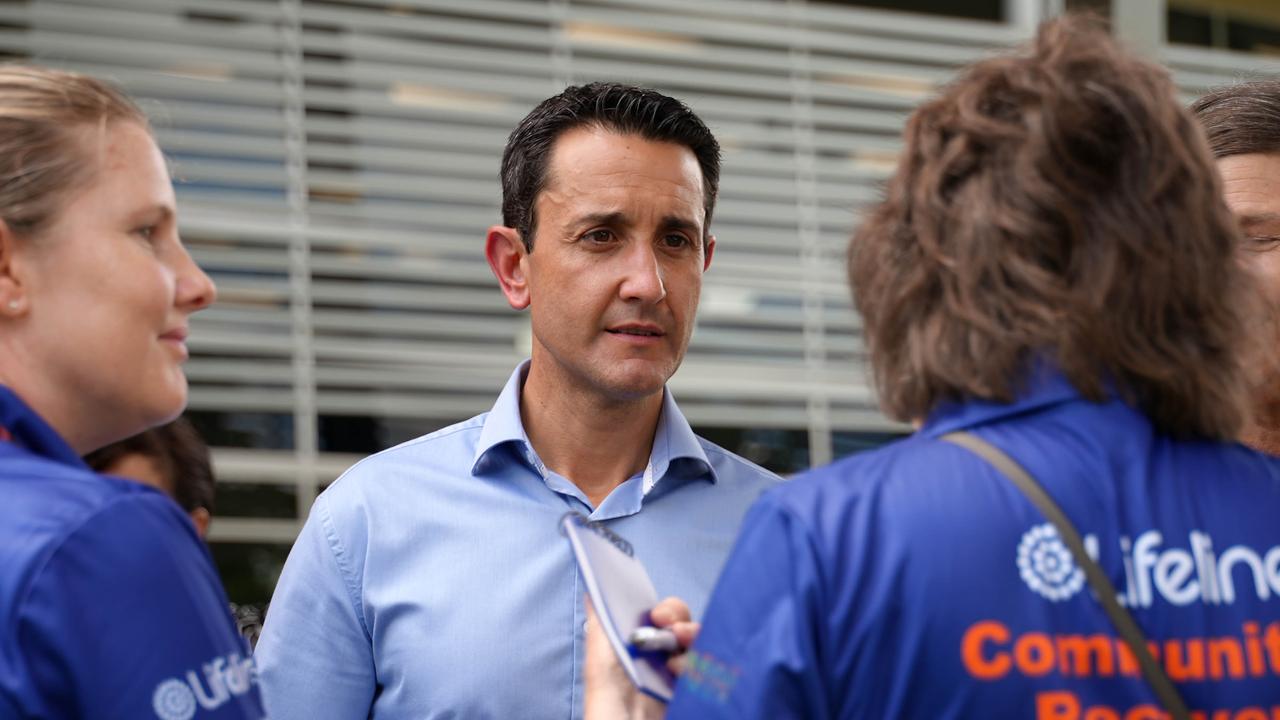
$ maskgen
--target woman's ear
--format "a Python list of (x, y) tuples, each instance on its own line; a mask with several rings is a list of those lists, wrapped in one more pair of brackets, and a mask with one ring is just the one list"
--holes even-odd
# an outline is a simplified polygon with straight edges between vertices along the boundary
[(21, 262), (17, 255), (18, 244), (19, 240), (8, 224), (0, 219), (0, 317), (15, 318), (25, 314), (29, 309), (23, 275), (21, 271)]
[(498, 281), (504, 295), (513, 309), (522, 310), (530, 305), (530, 291), (523, 261), (528, 254), (518, 231), (513, 228), (495, 225), (489, 228), (486, 238), (485, 253), (492, 271)]

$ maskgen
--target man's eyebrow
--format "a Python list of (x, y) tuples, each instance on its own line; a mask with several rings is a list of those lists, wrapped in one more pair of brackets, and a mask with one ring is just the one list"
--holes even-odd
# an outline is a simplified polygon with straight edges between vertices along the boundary
[(589, 225), (624, 226), (628, 224), (627, 215), (619, 210), (612, 212), (600, 212), (587, 214), (576, 219), (575, 224), (581, 226)]
[(1267, 224), (1280, 223), (1280, 213), (1268, 212), (1262, 213), (1248, 213), (1238, 216), (1238, 221), (1240, 226), (1245, 229)]
[(663, 217), (660, 226), (663, 230), (675, 230), (688, 232), (695, 235), (700, 234), (702, 230), (697, 223), (684, 217), (668, 215)]

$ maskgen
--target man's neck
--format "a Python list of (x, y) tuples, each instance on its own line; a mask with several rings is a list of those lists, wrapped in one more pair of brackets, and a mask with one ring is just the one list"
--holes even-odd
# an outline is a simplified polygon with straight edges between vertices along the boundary
[(532, 446), (546, 467), (571, 481), (585, 493), (593, 507), (598, 507), (613, 489), (644, 469), (648, 462), (662, 405), (662, 392), (632, 401), (610, 400), (567, 383), (556, 381), (537, 372), (538, 367), (531, 367), (520, 396), (520, 409), (523, 426)]

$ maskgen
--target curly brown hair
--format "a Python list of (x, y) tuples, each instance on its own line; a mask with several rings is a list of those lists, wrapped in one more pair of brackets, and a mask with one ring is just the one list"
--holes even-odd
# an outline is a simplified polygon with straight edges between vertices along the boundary
[(1092, 17), (1069, 16), (1044, 25), (1030, 45), (1008, 55), (980, 61), (912, 115), (906, 127), (904, 153), (884, 199), (855, 234), (850, 244), (849, 275), (883, 409), (898, 420), (922, 419), (941, 402), (971, 398), (1010, 403), (1024, 386), (1033, 361), (1053, 363), (1085, 397), (1097, 402), (1113, 391), (1142, 410), (1161, 431), (1182, 436), (1233, 437), (1244, 417), (1244, 371), (1239, 351), (1254, 281), (1235, 260), (1237, 232), (1200, 129), (1178, 102), (1167, 72), (1122, 50)]

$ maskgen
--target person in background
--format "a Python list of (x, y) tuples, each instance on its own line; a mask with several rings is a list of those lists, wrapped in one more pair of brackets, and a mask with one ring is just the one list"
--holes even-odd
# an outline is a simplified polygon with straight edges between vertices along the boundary
[[(1280, 79), (1239, 83), (1215, 90), (1194, 102), (1190, 109), (1203, 127), (1223, 182), (1226, 202), (1238, 218), (1243, 234), (1243, 255), (1263, 279), (1263, 288), (1273, 305), (1280, 303)], [(1263, 348), (1257, 359), (1262, 376), (1253, 393), (1253, 411), (1242, 435), (1242, 442), (1273, 455), (1280, 455), (1280, 369), (1277, 365), (1276, 347)]]
[(133, 436), (99, 449), (85, 456), (86, 463), (96, 472), (135, 480), (155, 488), (168, 495), (188, 514), (200, 538), (206, 538), (214, 507), (215, 495), (215, 479), (208, 448), (193, 425), (186, 418), (179, 417), (170, 423), (152, 428)]
[(912, 437), (807, 473), (765, 494), (752, 509), (708, 607), (667, 718), (950, 718), (1033, 717), (1043, 720), (1168, 717), (1057, 529), (1004, 471), (960, 441), (979, 439), (1023, 468), (1061, 508), (1127, 608), (1181, 701), (1202, 717), (1272, 717), (1280, 686), (1280, 461), (1234, 442), (1248, 414), (1252, 342), (1274, 343), (1274, 329), (1255, 325), (1261, 302), (1257, 277), (1238, 260), (1239, 235), (1200, 129), (1179, 102), (1166, 70), (1126, 53), (1091, 20), (1069, 17), (1046, 24), (1027, 48), (976, 63), (910, 116), (898, 169), (850, 244), (849, 276), (882, 406), (891, 417), (922, 423)]
[(719, 177), (719, 145), (705, 124), (683, 103), (652, 90), (599, 82), (567, 89), (537, 106), (512, 132), (502, 162), (503, 224), (488, 228), (485, 254), (509, 305), (530, 312), (533, 357), (515, 369), (492, 411), (370, 457), (354, 466), (319, 496), (282, 572), (257, 650), (265, 701), (273, 718), (374, 717), (570, 718), (581, 706), (583, 583), (559, 523), (567, 511), (588, 515), (629, 540), (661, 593), (681, 596), (699, 613), (749, 505), (777, 477), (695, 435), (665, 385), (685, 356), (702, 287), (716, 244), (709, 230)]
[(139, 483), (94, 473), (80, 456), (176, 417), (185, 405), (188, 318), (214, 301), (215, 285), (194, 263), (179, 239), (174, 194), (165, 162), (139, 109), (115, 88), (80, 74), (36, 68), (0, 66), (0, 499), (0, 718), (63, 718), (262, 719), (252, 660), (245, 656), (214, 567), (190, 520), (169, 498)]

